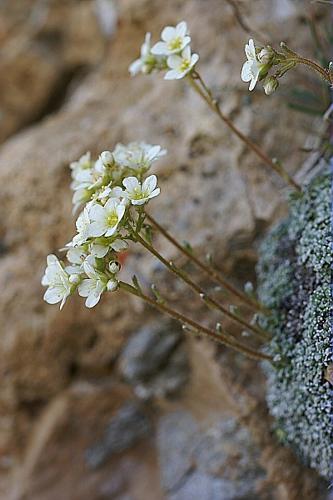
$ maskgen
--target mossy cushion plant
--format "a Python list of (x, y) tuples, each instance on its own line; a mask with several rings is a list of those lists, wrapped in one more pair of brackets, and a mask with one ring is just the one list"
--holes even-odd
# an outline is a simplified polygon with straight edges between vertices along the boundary
[(332, 387), (327, 378), (332, 362), (331, 307), (332, 236), (331, 225), (331, 174), (327, 173), (318, 177), (305, 188), (303, 194), (291, 200), (289, 216), (272, 230), (261, 246), (258, 268), (259, 294), (261, 301), (272, 311), (272, 315), (265, 321), (265, 326), (274, 334), (268, 351), (274, 356), (275, 366), (267, 366), (266, 371), (268, 376), (267, 391), (267, 401), (271, 414), (275, 417), (276, 431), (281, 440), (290, 444), (305, 463), (314, 468), (324, 477), (332, 479)]

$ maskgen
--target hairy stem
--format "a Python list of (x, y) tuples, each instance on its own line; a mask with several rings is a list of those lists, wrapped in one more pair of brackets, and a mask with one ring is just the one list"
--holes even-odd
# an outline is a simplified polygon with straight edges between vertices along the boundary
[(170, 271), (183, 281), (209, 306), (220, 311), (223, 314), (228, 317), (233, 321), (250, 331), (261, 339), (266, 341), (270, 339), (270, 335), (259, 327), (252, 325), (242, 318), (238, 317), (213, 298), (208, 295), (201, 287), (191, 280), (189, 276), (181, 270), (177, 268), (174, 264), (166, 259), (151, 245), (139, 235), (135, 235), (136, 241), (140, 243), (143, 246), (153, 255)]
[(269, 314), (269, 311), (264, 306), (254, 299), (252, 299), (247, 295), (229, 283), (221, 274), (212, 267), (204, 263), (197, 257), (183, 246), (162, 226), (150, 215), (146, 213), (146, 217), (157, 230), (171, 243), (179, 250), (208, 276), (214, 281), (220, 285), (233, 295), (245, 303), (252, 309), (260, 313)]
[(124, 282), (119, 282), (119, 288), (140, 298), (161, 312), (178, 321), (182, 324), (186, 325), (192, 329), (197, 333), (205, 335), (209, 338), (227, 346), (255, 360), (265, 360), (272, 361), (271, 356), (247, 347), (236, 340), (231, 338), (229, 335), (223, 332), (217, 332), (199, 324), (190, 318), (187, 317), (166, 305), (159, 302), (146, 295), (141, 291), (134, 287)]
[(187, 79), (192, 87), (206, 102), (212, 110), (233, 132), (246, 146), (250, 149), (268, 166), (272, 169), (297, 191), (301, 191), (300, 187), (282, 166), (278, 163), (272, 160), (260, 147), (241, 132), (234, 124), (221, 110), (219, 104), (216, 99), (214, 99), (210, 90), (205, 83), (199, 73), (195, 72), (189, 74)]

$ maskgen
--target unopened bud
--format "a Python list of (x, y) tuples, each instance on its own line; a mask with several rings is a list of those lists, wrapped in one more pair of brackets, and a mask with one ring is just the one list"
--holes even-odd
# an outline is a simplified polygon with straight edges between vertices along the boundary
[(109, 280), (107, 284), (107, 290), (110, 292), (112, 292), (118, 289), (118, 282), (115, 280)]
[(113, 274), (117, 274), (120, 270), (121, 266), (120, 265), (117, 261), (113, 261), (109, 263), (109, 271)]
[(104, 151), (100, 154), (100, 158), (105, 167), (114, 165), (114, 159), (112, 153), (109, 151)]
[(69, 282), (72, 284), (78, 284), (80, 281), (80, 276), (77, 274), (73, 274), (69, 276)]
[(258, 57), (259, 62), (266, 65), (267, 64), (271, 64), (273, 61), (275, 54), (273, 50), (270, 46), (266, 46), (259, 52)]
[(266, 78), (263, 84), (264, 90), (266, 95), (270, 95), (275, 92), (279, 85), (279, 83), (276, 77), (272, 76)]

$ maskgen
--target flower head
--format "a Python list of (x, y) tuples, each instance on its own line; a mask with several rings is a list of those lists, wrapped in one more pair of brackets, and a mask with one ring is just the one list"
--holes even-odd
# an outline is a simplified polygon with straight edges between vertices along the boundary
[(181, 53), (181, 55), (172, 55), (167, 58), (167, 64), (170, 69), (165, 75), (163, 79), (169, 80), (176, 79), (180, 79), (187, 75), (199, 60), (199, 54), (191, 54), (191, 49), (188, 45)]
[(157, 178), (155, 175), (151, 175), (141, 184), (136, 177), (128, 177), (124, 179), (123, 184), (126, 189), (125, 193), (128, 199), (131, 201), (132, 205), (142, 205), (149, 201), (149, 199), (155, 197), (160, 194), (160, 188), (157, 188)]
[(166, 150), (161, 148), (159, 145), (152, 145), (142, 142), (132, 142), (127, 145), (117, 144), (114, 153), (115, 160), (121, 167), (130, 169), (140, 173), (144, 173), (151, 167), (152, 163), (158, 160), (158, 159), (166, 154)]
[(164, 55), (166, 56), (179, 53), (190, 43), (191, 39), (188, 35), (186, 22), (182, 22), (178, 23), (176, 27), (167, 26), (163, 30), (161, 34), (161, 38), (162, 40), (154, 45), (151, 50), (152, 54), (159, 55)]
[(80, 246), (86, 242), (90, 235), (89, 232), (90, 225), (91, 223), (89, 215), (89, 211), (87, 207), (86, 206), (79, 216), (76, 222), (76, 226), (78, 233), (74, 237), (72, 241), (72, 246)]
[(72, 292), (72, 284), (70, 281), (70, 275), (65, 271), (57, 257), (52, 254), (47, 256), (47, 265), (44, 276), (41, 281), (42, 285), (48, 287), (44, 295), (44, 299), (48, 304), (53, 304), (61, 302), (60, 309), (62, 309), (67, 298)]
[(253, 90), (258, 80), (260, 72), (261, 66), (257, 58), (255, 45), (254, 44), (253, 39), (250, 39), (248, 43), (245, 46), (245, 52), (247, 57), (247, 61), (243, 65), (241, 73), (241, 79), (245, 82), (250, 82), (249, 89), (251, 91)]
[(151, 49), (151, 33), (146, 33), (144, 42), (141, 47), (141, 51), (140, 58), (136, 59), (129, 67), (129, 71), (132, 77), (140, 73), (147, 74), (151, 73), (155, 66), (158, 61), (156, 57), (152, 54)]
[(126, 207), (123, 202), (116, 198), (111, 198), (106, 202), (104, 206), (96, 203), (91, 206), (89, 212), (89, 216), (92, 221), (89, 228), (89, 235), (92, 237), (99, 237), (105, 235), (106, 237), (114, 235), (116, 232), (119, 224), (124, 215)]
[(113, 285), (117, 282), (115, 277), (113, 276), (111, 280), (112, 286), (109, 285), (109, 277), (105, 274), (99, 271), (95, 267), (95, 261), (94, 257), (90, 256), (86, 260), (83, 265), (85, 273), (88, 276), (78, 285), (78, 292), (81, 297), (86, 297), (86, 301), (85, 303), (86, 307), (91, 308), (95, 306), (99, 302), (101, 295), (105, 290), (112, 291), (117, 288)]

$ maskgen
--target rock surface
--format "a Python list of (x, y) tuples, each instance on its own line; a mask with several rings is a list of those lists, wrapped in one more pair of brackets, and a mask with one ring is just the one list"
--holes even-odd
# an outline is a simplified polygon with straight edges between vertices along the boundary
[[(215, 260), (242, 282), (252, 277), (256, 254), (252, 243), (285, 209), (283, 183), (268, 172), (218, 121), (183, 82), (164, 82), (161, 77), (129, 79), (127, 65), (137, 57), (145, 32), (151, 30), (156, 39), (163, 25), (186, 19), (191, 29), (195, 48), (200, 54), (200, 70), (221, 100), (223, 108), (243, 130), (294, 173), (304, 157), (300, 151), (313, 121), (286, 108), (282, 92), (268, 100), (260, 91), (250, 95), (239, 79), (244, 42), (249, 36), (236, 20), (232, 2), (217, 0), (195, 0), (160, 2), (156, 0), (128, 0), (114, 2), (103, 19), (108, 21), (107, 26), (100, 24), (101, 8), (110, 8), (106, 1), (5, 1), (0, 5), (0, 36), (2, 44), (0, 63), (0, 140), (4, 142), (0, 150), (1, 209), (0, 234), (1, 341), (0, 346), (0, 496), (11, 500), (31, 498), (35, 500), (127, 498), (157, 500), (164, 498), (159, 479), (156, 444), (149, 438), (118, 456), (112, 456), (100, 470), (88, 470), (84, 452), (99, 443), (108, 424), (121, 406), (136, 398), (131, 389), (119, 381), (118, 359), (130, 334), (161, 318), (120, 293), (104, 299), (97, 309), (88, 312), (80, 299), (74, 299), (62, 310), (43, 304), (40, 281), (47, 254), (63, 247), (73, 234), (68, 164), (89, 149), (95, 154), (120, 142), (142, 139), (166, 147), (170, 152), (157, 168), (163, 193), (152, 207), (153, 214), (181, 240), (188, 240), (203, 255), (212, 250)], [(232, 411), (226, 397), (229, 387), (220, 375), (213, 348), (191, 342), (178, 347), (169, 361), (148, 384), (152, 408), (161, 414), (188, 409), (208, 422), (212, 412)], [(243, 17), (260, 38), (269, 33), (273, 43), (291, 40), (294, 48), (312, 54), (310, 35), (303, 21), (303, 7), (288, 1), (288, 18), (278, 1), (257, 0), (249, 5), (241, 3)], [(160, 278), (176, 298), (180, 288), (140, 251), (131, 250), (125, 267), (129, 276), (135, 272), (143, 283)], [(169, 366), (183, 366), (188, 354), (192, 373), (179, 399), (160, 398), (159, 388), (167, 395), (173, 374)], [(200, 483), (208, 499), (222, 490), (220, 476), (213, 485), (207, 480), (208, 471), (197, 470), (184, 485), (183, 499)], [(298, 498), (319, 498), (304, 492), (303, 483), (316, 486), (316, 480), (296, 466)], [(182, 288), (180, 305), (205, 320), (210, 318)], [(290, 482), (281, 475), (277, 498), (293, 498)], [(176, 253), (159, 237), (155, 243), (170, 258)], [(268, 481), (278, 480), (273, 470)], [(117, 32), (114, 15), (119, 18)]]

